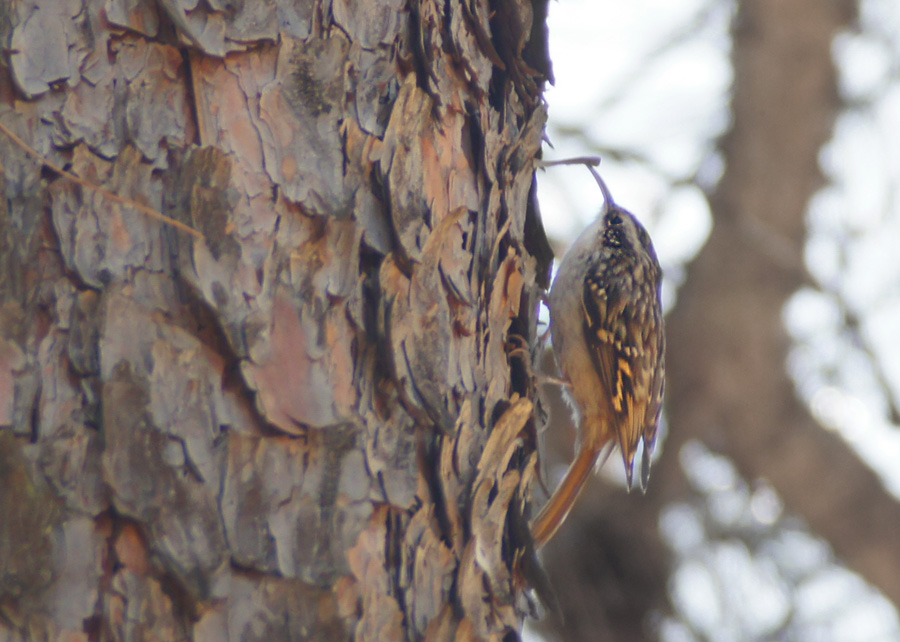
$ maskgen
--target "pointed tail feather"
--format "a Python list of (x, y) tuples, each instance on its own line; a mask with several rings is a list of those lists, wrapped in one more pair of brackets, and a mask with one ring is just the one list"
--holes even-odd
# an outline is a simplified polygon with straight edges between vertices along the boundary
[(532, 531), (536, 547), (540, 548), (550, 540), (564, 521), (575, 502), (581, 490), (592, 472), (605, 443), (601, 441), (600, 443), (582, 446), (567, 471), (563, 479), (534, 521)]

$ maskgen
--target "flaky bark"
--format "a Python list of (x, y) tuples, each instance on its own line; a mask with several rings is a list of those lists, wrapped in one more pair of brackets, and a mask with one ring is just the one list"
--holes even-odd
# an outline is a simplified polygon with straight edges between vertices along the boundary
[(0, 81), (0, 121), (52, 162), (116, 194), (148, 205), (202, 233), (201, 240), (58, 176), (1, 135), (5, 198), (0, 203), (0, 596), (0, 638), (261, 640), (294, 639), (499, 639), (522, 624), (524, 579), (514, 571), (535, 465), (531, 378), (511, 350), (535, 335), (536, 283), (545, 285), (549, 258), (533, 201), (532, 178), (546, 115), (539, 96), (544, 80), (543, 3), (493, 7), (486, 3), (248, 3), (219, 8), (220, 3), (132, 2), (62, 2), (7, 5), (0, 25), (9, 63)]

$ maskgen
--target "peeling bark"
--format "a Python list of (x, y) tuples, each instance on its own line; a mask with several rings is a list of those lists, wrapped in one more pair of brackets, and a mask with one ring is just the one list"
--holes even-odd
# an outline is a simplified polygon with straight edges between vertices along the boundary
[(538, 283), (546, 283), (550, 260), (533, 201), (533, 172), (546, 116), (541, 97), (547, 53), (528, 4), (509, 6), (497, 17), (490, 6), (414, 2), (250, 3), (115, 0), (56, 3), (31, 0), (1, 11), (0, 33), (11, 45), (0, 85), (0, 121), (48, 160), (98, 187), (145, 205), (199, 232), (198, 239), (58, 175), (0, 135), (4, 197), (0, 202), (0, 455), (5, 463), (0, 512), (21, 526), (0, 526), (0, 638), (216, 640), (328, 639), (499, 639), (519, 630), (527, 605), (517, 563), (524, 541), (508, 528), (510, 511), (525, 512), (536, 464), (531, 382), (521, 361), (509, 358), (511, 334), (534, 337)]

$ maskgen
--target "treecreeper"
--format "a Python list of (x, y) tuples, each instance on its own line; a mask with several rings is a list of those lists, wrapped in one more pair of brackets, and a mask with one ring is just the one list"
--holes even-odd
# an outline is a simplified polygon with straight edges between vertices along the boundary
[(578, 435), (577, 453), (561, 482), (533, 522), (532, 533), (538, 548), (549, 541), (564, 521), (605, 448), (617, 446), (622, 453), (629, 490), (632, 484), (634, 461), (640, 442), (644, 442), (640, 468), (640, 486), (645, 491), (649, 478), (651, 457), (656, 439), (664, 389), (665, 369), (665, 339), (660, 294), (662, 272), (648, 232), (632, 214), (615, 203), (603, 179), (589, 166), (604, 196), (604, 207), (598, 216), (576, 239), (562, 260), (549, 293), (550, 329), (553, 350), (563, 380), (565, 395), (574, 409)]

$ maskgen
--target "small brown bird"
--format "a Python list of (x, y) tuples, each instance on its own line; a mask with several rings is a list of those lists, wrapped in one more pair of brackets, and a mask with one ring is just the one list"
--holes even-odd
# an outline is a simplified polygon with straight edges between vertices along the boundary
[(606, 201), (600, 215), (580, 235), (563, 258), (549, 294), (552, 345), (557, 362), (567, 386), (567, 396), (576, 411), (579, 439), (576, 456), (562, 481), (533, 523), (532, 532), (538, 548), (550, 540), (567, 516), (604, 448), (614, 439), (622, 453), (630, 490), (634, 459), (640, 440), (644, 446), (640, 479), (641, 489), (646, 489), (662, 403), (665, 371), (665, 339), (660, 297), (661, 269), (647, 231), (629, 212), (615, 204), (602, 178), (590, 167)]

